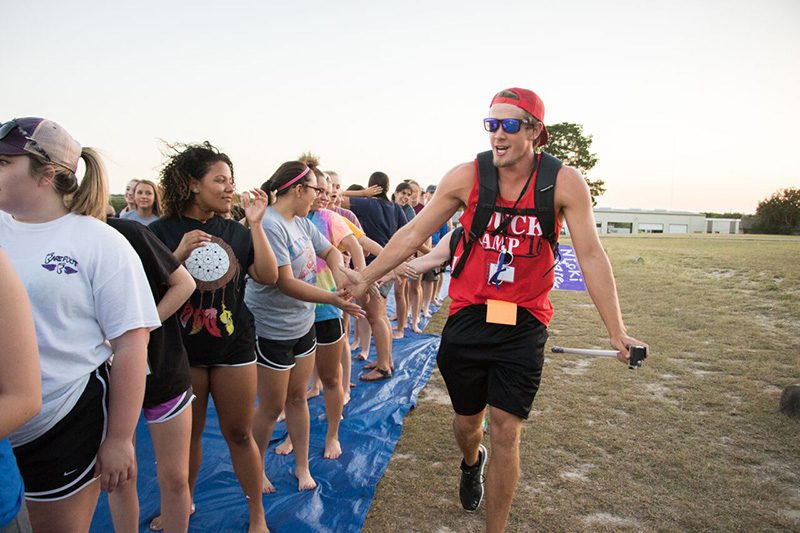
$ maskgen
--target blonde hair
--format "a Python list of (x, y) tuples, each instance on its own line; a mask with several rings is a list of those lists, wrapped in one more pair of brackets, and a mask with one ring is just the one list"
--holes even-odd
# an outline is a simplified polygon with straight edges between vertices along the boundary
[(77, 176), (70, 170), (60, 165), (55, 165), (37, 156), (29, 156), (31, 163), (31, 170), (34, 175), (41, 174), (48, 165), (52, 166), (55, 174), (52, 183), (54, 190), (62, 197), (64, 204), (69, 211), (78, 214), (95, 217), (101, 220), (106, 220), (106, 205), (108, 201), (108, 188), (107, 171), (99, 153), (95, 149), (83, 147), (81, 153), (85, 166), (85, 173), (83, 179), (79, 182)]

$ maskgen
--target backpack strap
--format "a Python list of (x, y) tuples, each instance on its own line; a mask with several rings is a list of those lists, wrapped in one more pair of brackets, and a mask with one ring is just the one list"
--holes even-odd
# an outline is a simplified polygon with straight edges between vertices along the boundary
[(450, 262), (452, 263), (452, 259), (455, 255), (458, 246), (458, 242), (464, 238), (464, 228), (461, 226), (457, 226), (453, 231), (449, 242), (450, 258), (451, 258)]
[[(451, 271), (451, 278), (457, 278), (463, 269), (472, 247), (483, 235), (495, 210), (502, 211), (506, 209), (494, 207), (499, 190), (497, 169), (494, 164), (491, 150), (477, 154), (479, 189), (478, 200), (468, 234), (463, 228), (459, 233), (454, 233), (450, 242), (451, 259), (453, 257), (459, 240), (463, 242), (463, 252), (460, 260)], [(555, 194), (555, 182), (562, 163), (558, 158), (541, 151), (534, 192), (535, 209), (518, 210), (528, 214), (536, 214), (542, 229), (542, 236), (549, 244), (557, 261), (559, 257), (558, 250), (558, 235), (556, 231)]]
[[(456, 279), (463, 269), (472, 247), (483, 235), (492, 215), (498, 192), (498, 179), (497, 170), (493, 162), (492, 150), (477, 154), (479, 190), (478, 199), (468, 235), (465, 235), (463, 252), (460, 260), (451, 271), (451, 276)], [(454, 234), (451, 238), (451, 248), (459, 242)]]
[(558, 245), (558, 235), (556, 231), (556, 219), (554, 195), (556, 178), (563, 163), (555, 157), (545, 152), (541, 152), (540, 164), (535, 187), (535, 202), (539, 223), (542, 229), (542, 237), (548, 241), (556, 256)]

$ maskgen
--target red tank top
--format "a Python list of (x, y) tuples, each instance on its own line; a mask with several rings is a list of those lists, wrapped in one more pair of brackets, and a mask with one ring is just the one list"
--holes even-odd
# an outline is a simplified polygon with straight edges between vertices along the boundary
[[(553, 285), (555, 257), (547, 240), (542, 238), (541, 227), (535, 215), (505, 215), (496, 211), (492, 217), (482, 238), (474, 244), (459, 277), (450, 281), (449, 294), (451, 298), (450, 316), (467, 306), (485, 304), (487, 299), (492, 299), (512, 302), (526, 309), (544, 325), (548, 324), (553, 315), (553, 308), (548, 296)], [(503, 245), (513, 254), (513, 261), (506, 265), (514, 268), (514, 282), (504, 281), (498, 286), (489, 283), (491, 266), (497, 264)], [(459, 221), (467, 234), (471, 225), (479, 196), (478, 164), (475, 160), (475, 178), (466, 209)], [(535, 208), (535, 186), (537, 170), (527, 191), (516, 206), (517, 210)], [(500, 224), (504, 216), (512, 218), (504, 234), (491, 235), (492, 231)], [(504, 199), (498, 194), (495, 205), (499, 207), (512, 208), (515, 202)], [(453, 265), (462, 258), (463, 241), (458, 243), (453, 259)], [(562, 224), (556, 216), (556, 232), (560, 232)]]

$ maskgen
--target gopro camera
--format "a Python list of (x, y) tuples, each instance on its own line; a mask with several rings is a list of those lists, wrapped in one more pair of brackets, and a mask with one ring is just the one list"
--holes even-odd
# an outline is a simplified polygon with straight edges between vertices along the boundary
[(645, 360), (647, 356), (647, 348), (644, 346), (631, 346), (629, 349), (629, 369), (634, 369), (642, 367)]

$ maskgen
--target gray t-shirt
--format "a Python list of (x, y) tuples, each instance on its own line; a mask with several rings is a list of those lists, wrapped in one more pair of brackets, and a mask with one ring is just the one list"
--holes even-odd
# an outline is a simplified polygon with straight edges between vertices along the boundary
[(160, 217), (154, 214), (148, 217), (142, 217), (135, 209), (134, 211), (130, 211), (122, 215), (121, 218), (138, 222), (146, 226), (159, 219)]
[[(289, 221), (269, 206), (262, 222), (269, 242), (275, 254), (278, 267), (291, 265), (294, 278), (314, 285), (316, 281), (316, 256), (331, 246), (330, 242), (324, 237), (310, 220), (304, 217), (296, 217)], [(306, 334), (314, 323), (315, 315), (315, 304), (293, 298), (283, 293), (275, 286), (261, 285), (248, 277), (245, 293), (245, 302), (255, 318), (256, 334), (260, 337), (275, 340), (284, 340), (297, 339)]]

